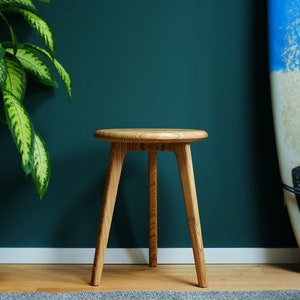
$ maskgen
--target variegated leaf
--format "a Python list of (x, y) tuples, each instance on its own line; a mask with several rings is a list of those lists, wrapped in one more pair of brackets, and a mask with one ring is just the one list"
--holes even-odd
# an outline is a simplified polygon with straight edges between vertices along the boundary
[[(10, 33), (12, 47), (11, 45), (12, 49), (13, 47), (14, 53), (15, 54), (17, 50), (18, 44), (17, 38), (13, 29), (9, 21), (3, 13), (0, 13), (0, 16), (8, 28)], [(5, 43), (7, 42), (3, 42), (3, 45), (6, 49)]]
[(71, 79), (68, 73), (65, 69), (59, 62), (59, 61), (54, 58), (53, 61), (54, 64), (56, 69), (62, 80), (66, 88), (69, 98), (73, 97), (72, 96), (72, 84)]
[(5, 86), (5, 90), (11, 93), (14, 97), (20, 101), (23, 101), (25, 93), (26, 87), (26, 75), (24, 69), (21, 64), (16, 57), (7, 53), (4, 58), (7, 68), (7, 76)]
[(7, 5), (7, 4), (11, 5), (15, 6), (13, 5), (18, 5), (23, 6), (32, 10), (36, 10), (35, 6), (34, 5), (31, 0), (1, 0), (0, 3), (0, 5)]
[[(49, 86), (53, 86), (58, 87), (57, 83), (54, 78), (48, 65), (43, 61), (39, 55), (37, 55), (35, 51), (31, 51), (30, 49), (23, 48), (19, 48), (16, 54), (17, 58), (25, 69), (25, 70), (30, 72), (32, 74), (42, 83)], [(5, 50), (11, 53), (12, 53), (13, 49), (7, 49)]]
[(5, 86), (5, 85), (7, 74), (7, 68), (4, 59), (5, 52), (4, 47), (3, 49), (1, 42), (0, 44), (0, 83), (1, 91)]
[(54, 63), (54, 65), (64, 84), (66, 88), (69, 98), (73, 97), (72, 96), (72, 84), (71, 79), (68, 73), (56, 58), (52, 57), (49, 52), (42, 48), (36, 45), (27, 43), (27, 44), (24, 45), (24, 48), (34, 51), (38, 52), (40, 54), (45, 56)]
[(21, 155), (23, 169), (26, 175), (30, 173), (32, 168), (33, 142), (33, 128), (28, 114), (20, 101), (17, 99), (9, 92), (4, 91), (3, 94), (4, 105), (6, 116), (7, 121), (11, 132), (17, 147)]
[(40, 37), (46, 46), (49, 50), (52, 56), (55, 52), (55, 46), (53, 33), (47, 23), (40, 17), (36, 14), (22, 9), (18, 10), (22, 13), (25, 19), (32, 27)]
[(40, 197), (41, 198), (43, 197), (47, 189), (50, 177), (51, 170), (50, 167), (50, 162), (49, 155), (44, 142), (40, 136), (36, 133), (34, 135), (34, 153), (33, 157), (34, 157), (32, 173), (32, 177), (37, 190)]

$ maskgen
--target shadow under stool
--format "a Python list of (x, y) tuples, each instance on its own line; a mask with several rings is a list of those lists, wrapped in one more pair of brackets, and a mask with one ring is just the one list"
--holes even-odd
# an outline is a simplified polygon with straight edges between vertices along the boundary
[(188, 223), (191, 239), (198, 283), (199, 287), (207, 287), (205, 260), (196, 190), (190, 145), (190, 143), (204, 140), (208, 136), (206, 132), (202, 130), (186, 129), (149, 129), (133, 128), (129, 129), (107, 129), (97, 130), (94, 134), (96, 138), (111, 143), (110, 155), (100, 221), (91, 280), (91, 285), (96, 286), (100, 285), (104, 262), (105, 253), (107, 246), (120, 177), (123, 163), (125, 156), (128, 151), (148, 151), (148, 183), (149, 187), (148, 191), (149, 203), (149, 265), (153, 267), (157, 266), (157, 151), (170, 151), (175, 154), (178, 164), (184, 197), (185, 204)]

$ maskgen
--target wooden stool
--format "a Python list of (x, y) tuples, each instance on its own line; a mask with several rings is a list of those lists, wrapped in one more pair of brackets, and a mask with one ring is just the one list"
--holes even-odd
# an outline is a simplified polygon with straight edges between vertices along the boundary
[(196, 191), (190, 146), (190, 142), (200, 141), (208, 137), (207, 132), (200, 130), (176, 129), (103, 129), (95, 132), (95, 137), (104, 141), (111, 142), (111, 148), (102, 208), (101, 218), (100, 222), (91, 280), (91, 285), (96, 286), (100, 284), (102, 273), (105, 253), (107, 245), (120, 177), (122, 166), (125, 156), (128, 151), (148, 151), (148, 172), (149, 194), (149, 265), (155, 267), (157, 264), (157, 158), (156, 160), (157, 151), (170, 151), (174, 152), (178, 163), (183, 191), (189, 228), (190, 233), (198, 282), (200, 287), (207, 287), (205, 261)]

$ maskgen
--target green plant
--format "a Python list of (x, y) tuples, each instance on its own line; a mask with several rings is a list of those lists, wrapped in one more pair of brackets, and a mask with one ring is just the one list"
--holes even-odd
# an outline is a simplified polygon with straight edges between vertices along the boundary
[[(43, 140), (34, 128), (28, 112), (24, 105), (24, 99), (27, 86), (27, 75), (31, 75), (44, 85), (58, 87), (53, 71), (60, 77), (66, 88), (69, 97), (71, 98), (71, 80), (68, 73), (56, 58), (55, 53), (55, 41), (51, 30), (49, 26), (40, 15), (38, 10), (31, 0), (0, 0), (0, 21), (2, 19), (1, 30), (6, 27), (9, 38), (0, 43), (0, 87), (3, 101), (4, 115), (0, 122), (7, 124), (21, 157), (22, 167), (26, 175), (31, 174), (35, 187), (41, 199), (46, 192), (50, 176), (50, 167), (49, 154)], [(14, 15), (18, 15), (22, 16), (30, 28), (33, 29), (41, 41), (41, 46), (36, 43), (22, 43), (18, 42), (17, 35), (10, 18)], [(38, 0), (40, 1), (50, 3), (50, 0)]]

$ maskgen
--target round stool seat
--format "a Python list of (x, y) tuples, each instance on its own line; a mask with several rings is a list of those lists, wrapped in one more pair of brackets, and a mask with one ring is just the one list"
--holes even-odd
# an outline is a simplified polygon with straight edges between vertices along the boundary
[(104, 129), (98, 130), (93, 134), (98, 139), (110, 142), (140, 143), (187, 143), (197, 141), (199, 141), (208, 137), (207, 132), (203, 130), (189, 129), (150, 128), (124, 128), (122, 129)]

